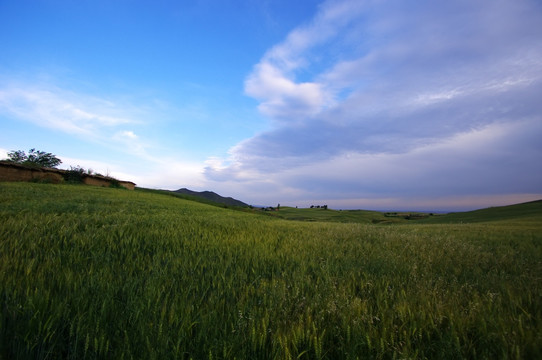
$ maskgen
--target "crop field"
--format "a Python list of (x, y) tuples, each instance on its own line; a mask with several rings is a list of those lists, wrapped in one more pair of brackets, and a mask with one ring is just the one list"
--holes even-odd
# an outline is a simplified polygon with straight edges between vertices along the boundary
[(25, 183), (0, 183), (0, 359), (426, 359), (542, 359), (542, 203), (532, 203), (497, 211), (494, 220), (487, 212), (438, 216), (418, 221), (398, 221), (393, 223), (309, 221), (297, 221), (222, 208), (147, 191), (133, 191), (76, 185), (56, 185)]

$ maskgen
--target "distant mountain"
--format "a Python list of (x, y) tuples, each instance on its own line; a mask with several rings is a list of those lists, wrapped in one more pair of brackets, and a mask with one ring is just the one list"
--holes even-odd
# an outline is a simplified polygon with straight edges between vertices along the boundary
[(172, 192), (185, 195), (197, 197), (201, 198), (206, 199), (213, 202), (231, 206), (248, 207), (249, 205), (241, 201), (235, 199), (231, 197), (224, 197), (219, 195), (214, 192), (210, 191), (205, 191), (199, 192), (190, 190), (185, 188), (181, 188), (181, 189), (173, 191)]

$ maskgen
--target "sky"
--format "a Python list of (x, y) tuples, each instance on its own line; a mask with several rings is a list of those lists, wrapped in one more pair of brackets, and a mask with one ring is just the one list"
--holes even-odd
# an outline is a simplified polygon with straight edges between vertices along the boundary
[(255, 205), (308, 206), (325, 204), (334, 209), (462, 211), (542, 199), (542, 3), (537, 0), (452, 0), (448, 1), (346, 0), (176, 0), (0, 0), (0, 159), (10, 151), (36, 149), (52, 153), (63, 161), (61, 168), (79, 166), (148, 188), (209, 190)]

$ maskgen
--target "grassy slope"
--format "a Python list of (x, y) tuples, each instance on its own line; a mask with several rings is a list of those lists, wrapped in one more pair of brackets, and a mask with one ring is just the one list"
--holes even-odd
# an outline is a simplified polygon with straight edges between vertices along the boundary
[(385, 217), (383, 213), (374, 211), (356, 210), (343, 210), (341, 211), (329, 209), (315, 208), (302, 208), (282, 207), (277, 211), (272, 211), (268, 214), (288, 220), (311, 221), (327, 221), (332, 222), (355, 223), (392, 222), (399, 222), (399, 219), (390, 219)]
[(201, 203), (215, 206), (224, 208), (233, 207), (222, 203), (215, 202), (209, 199), (204, 198), (204, 197), (187, 194), (179, 193), (173, 191), (142, 188), (136, 188), (135, 191), (154, 194), (158, 194), (175, 197), (181, 199), (188, 200)]
[(507, 206), (495, 207), (466, 212), (452, 213), (432, 217), (422, 220), (426, 223), (473, 223), (502, 221), (519, 223), (521, 224), (542, 222), (542, 200)]
[(256, 208), (251, 210), (245, 207), (230, 206), (197, 196), (166, 191), (141, 188), (136, 188), (136, 191), (167, 195), (215, 206), (266, 215), (288, 220), (307, 221), (314, 222), (319, 221), (344, 223), (377, 224), (390, 224), (411, 223), (416, 220), (428, 224), (478, 223), (482, 222), (507, 221), (522, 225), (529, 223), (537, 223), (542, 221), (542, 200), (519, 204), (477, 210), (473, 211), (431, 215), (423, 213), (411, 212), (401, 212), (392, 214), (377, 211), (359, 210), (338, 210), (318, 208), (296, 208), (283, 206), (278, 210), (266, 212)]
[(527, 227), (513, 225), (536, 217), (536, 211), (514, 221), (468, 224), (425, 224), (412, 222), (390, 226), (289, 221), (221, 208), (154, 193), (69, 185), (52, 185), (0, 182), (0, 297), (2, 304), (0, 327), (0, 358), (197, 358), (327, 358), (539, 358), (542, 354), (542, 279), (542, 222), (527, 221)]
[[(434, 215), (418, 213), (408, 213), (404, 212), (393, 215), (376, 211), (358, 210), (345, 210), (339, 211), (330, 209), (302, 208), (281, 207), (279, 211), (273, 211), (268, 214), (273, 216), (288, 220), (337, 222), (348, 223), (399, 224), (420, 222), (426, 224), (449, 224), (495, 222), (510, 222), (522, 225), (529, 223), (535, 224), (542, 222), (542, 200), (521, 204), (483, 209), (473, 211)], [(413, 220), (406, 220), (410, 216)]]

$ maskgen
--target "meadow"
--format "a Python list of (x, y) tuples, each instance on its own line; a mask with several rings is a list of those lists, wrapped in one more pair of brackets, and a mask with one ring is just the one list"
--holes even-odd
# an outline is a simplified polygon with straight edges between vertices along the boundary
[[(434, 216), (422, 221), (373, 222), (367, 213), (365, 220), (337, 221), (296, 221), (209, 205), (149, 191), (133, 191), (77, 185), (55, 185), (28, 183), (0, 183), (0, 359), (427, 359), (529, 359), (542, 358), (542, 202), (506, 209), (493, 216), (487, 212)], [(309, 214), (304, 209), (299, 218)]]

